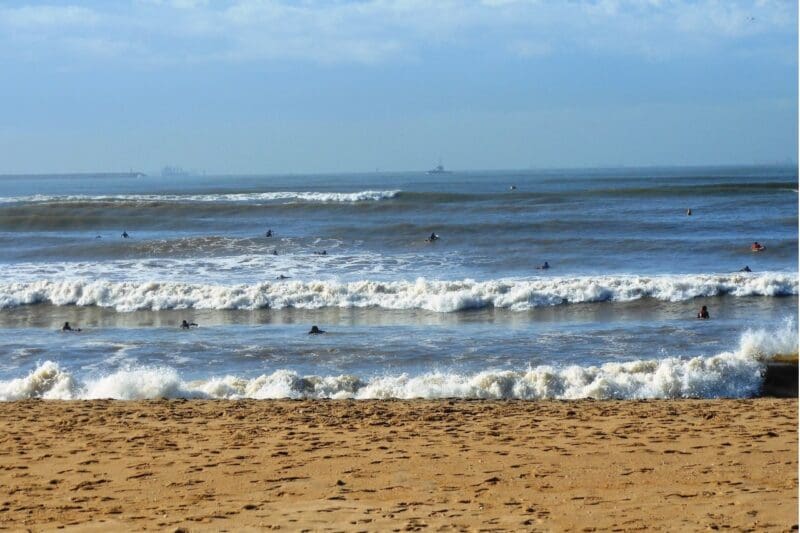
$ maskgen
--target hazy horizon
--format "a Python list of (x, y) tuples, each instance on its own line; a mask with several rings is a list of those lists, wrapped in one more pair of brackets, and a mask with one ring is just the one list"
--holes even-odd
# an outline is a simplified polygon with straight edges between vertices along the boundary
[(237, 0), (215, 3), (198, 0), (135, 0), (114, 5), (96, 1), (54, 1), (49, 5), (13, 0), (0, 7), (0, 64), (11, 82), (0, 86), (0, 175), (141, 171), (152, 175), (168, 164), (213, 175), (396, 172), (430, 169), (441, 160), (448, 169), (537, 169), (794, 164), (797, 160), (797, 3), (777, 1), (652, 1), (607, 0), (560, 3), (522, 0), (444, 1), (431, 4), (410, 0), (320, 2)]

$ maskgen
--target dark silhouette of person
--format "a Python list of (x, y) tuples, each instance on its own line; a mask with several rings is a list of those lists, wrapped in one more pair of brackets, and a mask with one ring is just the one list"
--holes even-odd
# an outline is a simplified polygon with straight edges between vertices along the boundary
[(688, 210), (687, 208), (687, 213), (686, 211), (687, 216), (692, 216), (692, 211), (690, 207)]
[(745, 267), (740, 270), (740, 272), (752, 272), (752, 271), (749, 266), (746, 265)]
[(320, 330), (317, 325), (313, 325), (308, 333), (310, 335), (322, 334), (326, 333), (324, 330)]
[(60, 331), (65, 332), (71, 331), (79, 332), (82, 330), (79, 328), (72, 328), (69, 323), (70, 322), (65, 322), (62, 327)]
[(433, 232), (432, 232), (430, 236), (427, 240), (429, 242), (433, 242), (439, 239), (439, 236)]
[(126, 232), (125, 229), (121, 235), (122, 237), (126, 239), (130, 237), (129, 236), (127, 232), (127, 231)]
[(546, 260), (541, 266), (537, 267), (537, 269), (544, 270), (549, 269), (550, 267), (549, 263)]
[(277, 275), (276, 279), (281, 280), (289, 279), (291, 278), (282, 274), (278, 276)]
[(180, 328), (183, 329), (189, 329), (192, 327), (198, 327), (198, 324), (194, 323), (189, 323), (184, 318), (181, 323)]
[(697, 315), (698, 320), (699, 319), (709, 319), (710, 317), (709, 312), (708, 314), (707, 306), (703, 305)]
[(279, 255), (278, 254), (278, 252), (275, 248), (274, 250), (272, 250), (271, 254), (275, 256)]
[(751, 245), (751, 250), (754, 251), (760, 251), (764, 249), (764, 247), (763, 245), (756, 241)]
[(266, 233), (266, 237), (272, 237), (273, 235), (273, 233), (271, 229), (268, 229)]

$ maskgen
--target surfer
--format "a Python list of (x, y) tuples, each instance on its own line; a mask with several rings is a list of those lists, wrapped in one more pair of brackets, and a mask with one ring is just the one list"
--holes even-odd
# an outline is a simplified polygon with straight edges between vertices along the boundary
[(70, 322), (65, 322), (62, 327), (61, 330), (63, 332), (79, 332), (82, 330), (79, 328), (72, 328), (69, 323)]
[(686, 215), (688, 216), (692, 216), (692, 211), (690, 207), (689, 209), (687, 209)]
[(126, 239), (130, 237), (125, 229), (121, 235), (123, 239), (124, 238)]
[(278, 276), (277, 275), (276, 279), (281, 280), (290, 279), (290, 277), (286, 276), (285, 276), (282, 274)]
[(198, 324), (194, 323), (189, 323), (184, 318), (181, 323), (180, 328), (188, 330), (192, 327), (198, 327)]
[(271, 229), (268, 229), (265, 235), (268, 238), (273, 236), (273, 233)]
[(710, 317), (709, 312), (708, 314), (707, 306), (703, 305), (705, 306), (702, 306), (700, 311), (697, 314), (697, 318), (700, 319), (709, 319)]
[(756, 241), (751, 245), (751, 251), (755, 252), (759, 252), (765, 249), (765, 246)]
[(744, 268), (740, 269), (740, 272), (752, 272), (752, 271), (749, 266), (746, 265)]
[(278, 255), (278, 251), (275, 249), (273, 249), (271, 253), (272, 255), (276, 256)]
[(317, 325), (313, 325), (308, 333), (310, 335), (314, 335), (327, 333), (323, 330), (320, 330)]
[(508, 188), (511, 190), (512, 190), (512, 191), (517, 189), (516, 185), (512, 185)]
[(543, 264), (537, 267), (536, 268), (540, 270), (545, 270), (550, 268), (550, 266), (548, 262), (546, 260)]
[(428, 239), (426, 239), (426, 242), (433, 242), (439, 239), (439, 236), (434, 232), (433, 231)]

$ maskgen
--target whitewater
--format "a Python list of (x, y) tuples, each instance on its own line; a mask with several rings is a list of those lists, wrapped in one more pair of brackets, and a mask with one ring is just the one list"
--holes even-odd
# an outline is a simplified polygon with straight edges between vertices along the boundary
[(798, 295), (798, 276), (781, 273), (676, 276), (617, 276), (478, 281), (472, 280), (442, 281), (419, 278), (413, 281), (382, 282), (365, 280), (347, 283), (324, 281), (274, 281), (248, 285), (203, 285), (169, 282), (112, 282), (101, 280), (42, 281), (0, 284), (0, 309), (36, 304), (91, 306), (107, 307), (120, 311), (178, 309), (233, 309), (288, 308), (317, 309), (329, 307), (371, 307), (387, 309), (421, 309), (438, 312), (453, 312), (491, 307), (522, 311), (542, 306), (613, 301), (625, 302), (645, 298), (674, 302), (714, 296), (779, 296)]

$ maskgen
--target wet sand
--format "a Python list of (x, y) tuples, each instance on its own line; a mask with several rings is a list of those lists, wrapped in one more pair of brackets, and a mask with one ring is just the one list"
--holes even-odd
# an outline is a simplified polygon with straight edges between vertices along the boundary
[(133, 402), (107, 401), (26, 401), (0, 404), (0, 527), (13, 529), (95, 531), (119, 530), (260, 530), (269, 527), (285, 530), (593, 530), (701, 530), (730, 528), (785, 532), (798, 522), (797, 400), (766, 398), (747, 400), (605, 401), (229, 401), (169, 400)]

